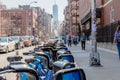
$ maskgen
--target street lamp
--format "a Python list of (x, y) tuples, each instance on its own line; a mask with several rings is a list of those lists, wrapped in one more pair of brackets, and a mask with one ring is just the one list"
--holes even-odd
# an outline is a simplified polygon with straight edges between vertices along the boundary
[(37, 1), (32, 1), (34, 2), (30, 2), (29, 5), (29, 6), (33, 3), (37, 3)]
[(92, 52), (90, 54), (90, 65), (92, 66), (96, 65), (94, 66), (101, 66), (100, 60), (100, 56), (98, 52), (97, 51), (97, 46), (96, 33), (96, 27), (97, 29), (96, 20), (96, 0), (91, 0), (91, 8), (92, 18), (91, 19), (92, 23), (91, 27), (92, 25), (91, 31), (92, 45), (92, 49), (91, 50)]

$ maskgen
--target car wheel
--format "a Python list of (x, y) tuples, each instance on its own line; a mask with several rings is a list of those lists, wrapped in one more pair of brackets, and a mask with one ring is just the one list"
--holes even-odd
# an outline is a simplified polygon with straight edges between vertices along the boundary
[(17, 50), (16, 49), (16, 47), (14, 45), (13, 51)]
[(32, 43), (30, 43), (30, 46), (32, 46)]
[(20, 43), (18, 46), (18, 49), (21, 49)]
[(23, 44), (22, 48), (26, 47), (24, 46)]
[(29, 44), (29, 46), (32, 46), (32, 44)]
[(15, 44), (15, 50), (19, 49), (19, 48), (18, 44)]

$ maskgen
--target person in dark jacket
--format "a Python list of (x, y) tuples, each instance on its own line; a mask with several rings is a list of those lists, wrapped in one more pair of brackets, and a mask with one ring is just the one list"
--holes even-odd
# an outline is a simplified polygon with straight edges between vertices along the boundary
[(86, 50), (85, 49), (86, 37), (84, 32), (83, 34), (82, 32), (81, 39), (81, 44), (82, 50)]
[(68, 46), (71, 46), (72, 43), (72, 39), (70, 35), (68, 38)]
[(116, 44), (118, 51), (119, 59), (120, 61), (120, 24), (119, 24), (116, 29), (114, 36), (114, 41)]

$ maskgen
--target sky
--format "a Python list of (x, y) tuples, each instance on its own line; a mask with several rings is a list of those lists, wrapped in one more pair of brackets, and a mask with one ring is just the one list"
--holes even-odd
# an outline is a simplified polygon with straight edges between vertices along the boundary
[[(55, 0), (0, 0), (1, 2), (7, 6), (7, 8), (17, 8), (19, 4), (20, 5), (29, 5), (31, 2), (36, 1), (38, 2), (36, 3), (32, 3), (30, 6), (40, 7), (45, 9), (46, 12), (52, 14), (53, 12), (52, 11), (52, 7), (55, 2)], [(67, 0), (56, 0), (56, 4), (58, 5), (58, 9), (59, 13), (58, 12), (59, 18), (58, 16), (59, 20), (59, 21), (63, 21), (64, 19), (63, 11), (65, 7), (65, 5), (66, 7), (68, 3)]]

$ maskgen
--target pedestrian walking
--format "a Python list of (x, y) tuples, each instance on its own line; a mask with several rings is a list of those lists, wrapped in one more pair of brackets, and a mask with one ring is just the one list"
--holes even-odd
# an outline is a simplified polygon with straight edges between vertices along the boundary
[(120, 58), (120, 24), (118, 24), (118, 25), (115, 32), (114, 37), (114, 41), (116, 44), (118, 50), (119, 60)]
[(82, 32), (81, 39), (81, 44), (82, 50), (86, 50), (85, 49), (86, 37), (84, 32), (83, 34)]
[(77, 36), (74, 36), (73, 40), (73, 44), (76, 46), (78, 43)]
[(64, 35), (63, 34), (62, 39), (66, 45), (66, 36)]
[(68, 46), (71, 46), (72, 40), (71, 36), (69, 36), (68, 39)]

